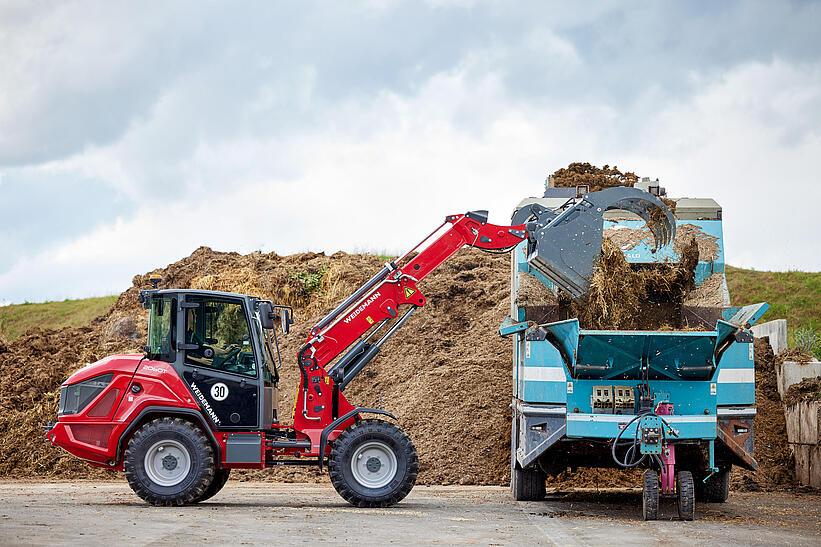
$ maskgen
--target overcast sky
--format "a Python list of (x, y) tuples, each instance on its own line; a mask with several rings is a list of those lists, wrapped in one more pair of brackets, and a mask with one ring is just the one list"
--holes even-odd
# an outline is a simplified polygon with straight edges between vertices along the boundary
[(661, 180), (672, 196), (713, 197), (723, 206), (727, 262), (753, 268), (821, 270), (821, 175), (821, 4), (814, 2), (621, 2), (567, 3), (399, 2), (3, 2), (0, 8), (0, 301), (36, 301), (118, 293), (130, 285), (132, 276), (175, 261), (204, 244), (219, 250), (295, 252), (305, 250), (399, 252), (419, 240), (447, 214), (486, 207), (493, 221), (505, 224), (519, 199), (541, 193), (546, 174), (573, 161), (614, 164)]

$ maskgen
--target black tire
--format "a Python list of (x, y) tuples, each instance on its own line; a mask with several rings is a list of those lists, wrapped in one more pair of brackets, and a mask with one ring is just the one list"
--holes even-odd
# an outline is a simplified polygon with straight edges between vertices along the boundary
[(709, 478), (705, 483), (702, 478), (706, 475), (696, 476), (695, 481), (695, 485), (696, 501), (711, 503), (722, 503), (726, 502), (729, 496), (731, 473), (731, 469), (727, 468), (720, 471)]
[(695, 490), (693, 476), (690, 471), (679, 471), (677, 474), (676, 488), (678, 497), (677, 501), (679, 516), (682, 520), (689, 521), (693, 521), (695, 514)]
[[(401, 501), (413, 488), (419, 471), (418, 457), (412, 441), (400, 427), (384, 421), (370, 419), (360, 421), (352, 425), (341, 433), (332, 446), (329, 464), (329, 473), (332, 484), (342, 498), (357, 507), (389, 507)], [(362, 463), (355, 470), (352, 462), (355, 456)], [(368, 479), (371, 472), (374, 476), (374, 482), (370, 485), (363, 482)], [(395, 473), (390, 473), (390, 468), (395, 465)], [(383, 468), (389, 471), (383, 471), (384, 475), (379, 474)], [(365, 461), (365, 454), (371, 454)], [(388, 481), (381, 485), (380, 481)]]
[(516, 501), (540, 501), (544, 499), (546, 492), (546, 488), (545, 484), (546, 478), (546, 474), (539, 469), (535, 468), (522, 469), (514, 464), (511, 474), (511, 489), (513, 497)]
[(643, 493), (642, 497), (643, 501), (642, 512), (644, 520), (655, 520), (658, 518), (659, 500), (659, 478), (657, 473), (652, 470), (645, 470), (643, 477)]
[[(195, 503), (201, 499), (214, 480), (215, 472), (214, 450), (209, 440), (199, 427), (181, 418), (164, 417), (152, 420), (138, 429), (129, 441), (124, 456), (125, 474), (131, 488), (137, 495), (150, 504), (160, 506), (177, 506)], [(186, 465), (188, 470), (177, 483), (170, 485), (162, 485), (151, 478), (150, 473), (157, 471), (146, 470), (146, 454), (164, 449), (162, 442), (175, 444), (175, 450), (187, 452), (188, 462), (178, 463), (185, 458), (171, 458), (167, 467), (173, 470), (178, 465)], [(164, 460), (161, 467), (166, 468)]]
[(210, 486), (207, 488), (202, 497), (194, 501), (195, 504), (209, 499), (216, 495), (225, 485), (229, 479), (230, 469), (219, 469), (215, 471), (214, 478)]

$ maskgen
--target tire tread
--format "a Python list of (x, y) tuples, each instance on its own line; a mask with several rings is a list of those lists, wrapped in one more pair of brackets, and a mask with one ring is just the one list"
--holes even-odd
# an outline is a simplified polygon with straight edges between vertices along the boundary
[[(148, 503), (155, 506), (178, 506), (192, 504), (199, 501), (213, 482), (215, 474), (215, 462), (214, 451), (210, 441), (199, 427), (187, 420), (177, 417), (170, 417), (166, 416), (150, 420), (140, 427), (132, 436), (124, 453), (124, 463), (125, 475), (130, 487), (137, 495)], [(152, 492), (140, 477), (137, 468), (143, 464), (137, 454), (142, 443), (152, 435), (165, 431), (176, 432), (189, 435), (203, 452), (201, 464), (203, 471), (198, 479), (184, 491), (176, 495), (163, 495)]]
[[(334, 487), (342, 498), (352, 505), (362, 508), (369, 508), (388, 507), (396, 504), (406, 497), (413, 487), (418, 476), (419, 464), (416, 450), (411, 440), (401, 428), (391, 423), (376, 419), (365, 419), (355, 423), (341, 433), (332, 446), (329, 465), (329, 476)], [(384, 435), (389, 437), (397, 443), (407, 459), (407, 465), (404, 477), (399, 487), (392, 491), (389, 496), (372, 499), (366, 498), (352, 489), (345, 478), (342, 467), (345, 463), (345, 454), (354, 449), (355, 443), (362, 437), (370, 435)]]

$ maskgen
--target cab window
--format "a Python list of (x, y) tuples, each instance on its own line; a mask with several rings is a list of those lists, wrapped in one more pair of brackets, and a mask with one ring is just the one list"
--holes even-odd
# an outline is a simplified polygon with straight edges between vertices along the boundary
[(256, 367), (248, 322), (241, 302), (226, 300), (217, 300), (200, 297), (189, 297), (186, 301), (199, 303), (199, 307), (186, 309), (185, 334), (185, 343), (196, 345), (196, 349), (186, 350), (186, 361), (189, 365), (206, 367), (226, 372), (256, 377)]
[(159, 297), (151, 300), (148, 330), (148, 343), (145, 351), (153, 358), (169, 361), (173, 361), (171, 346), (172, 332), (172, 319), (174, 316), (174, 309), (172, 297)]

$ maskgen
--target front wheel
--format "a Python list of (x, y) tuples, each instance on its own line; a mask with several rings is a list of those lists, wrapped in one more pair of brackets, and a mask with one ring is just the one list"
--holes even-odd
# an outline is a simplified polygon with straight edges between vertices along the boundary
[(659, 487), (659, 477), (656, 471), (649, 469), (644, 472), (643, 478), (642, 505), (642, 514), (644, 520), (656, 520), (658, 517), (659, 501), (660, 496)]
[(679, 515), (682, 520), (690, 521), (694, 520), (695, 510), (695, 496), (693, 474), (689, 471), (679, 471), (677, 475), (677, 502)]
[(339, 494), (350, 503), (358, 507), (385, 507), (393, 505), (402, 500), (414, 486), (419, 467), (417, 454), (414, 445), (402, 429), (393, 424), (379, 420), (363, 420), (354, 424), (340, 434), (332, 446), (329, 464), (329, 471), (331, 482)]

